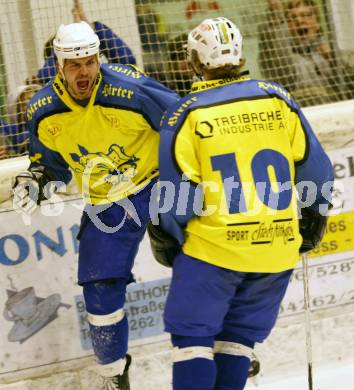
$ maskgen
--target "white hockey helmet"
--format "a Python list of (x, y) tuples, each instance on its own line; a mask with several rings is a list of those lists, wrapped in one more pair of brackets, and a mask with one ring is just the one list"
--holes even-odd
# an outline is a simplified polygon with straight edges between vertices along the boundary
[(240, 65), (242, 57), (242, 36), (235, 24), (226, 18), (222, 17), (216, 17), (218, 18), (206, 19), (189, 33), (188, 38), (187, 54), (189, 62), (200, 75), (200, 70), (194, 60), (196, 53), (198, 56), (199, 62), (203, 65), (204, 69), (215, 69), (229, 64), (234, 65)]
[(59, 63), (60, 67), (64, 67), (64, 60), (66, 59), (81, 58), (90, 56), (96, 54), (98, 55), (99, 51), (100, 42), (98, 37), (88, 23), (82, 21), (78, 23), (73, 23), (66, 25), (60, 25), (53, 42), (54, 51)]

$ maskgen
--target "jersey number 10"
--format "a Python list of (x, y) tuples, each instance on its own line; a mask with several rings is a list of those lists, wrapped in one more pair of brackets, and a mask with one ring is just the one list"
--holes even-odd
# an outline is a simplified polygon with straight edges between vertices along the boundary
[[(271, 149), (263, 149), (256, 153), (252, 159), (251, 163), (251, 167), (253, 179), (258, 198), (267, 206), (276, 210), (283, 210), (289, 207), (292, 196), (292, 189), (289, 163), (286, 157), (278, 151)], [(220, 172), (223, 182), (226, 199), (229, 206), (229, 213), (233, 214), (247, 211), (241, 179), (237, 163), (236, 154), (232, 153), (211, 156), (212, 169)], [(269, 169), (271, 166), (275, 175), (277, 184), (280, 192), (273, 191), (272, 184), (269, 175)], [(273, 180), (273, 188), (275, 184)]]

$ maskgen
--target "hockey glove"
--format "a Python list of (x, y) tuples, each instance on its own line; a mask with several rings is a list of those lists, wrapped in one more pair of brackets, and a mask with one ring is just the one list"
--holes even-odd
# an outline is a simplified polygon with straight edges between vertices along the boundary
[(180, 250), (180, 245), (178, 241), (174, 238), (162, 230), (159, 225), (154, 225), (150, 222), (148, 225), (147, 230), (150, 240), (152, 252), (156, 260), (161, 264), (167, 267), (172, 267), (174, 259), (177, 254)]
[(38, 168), (30, 171), (25, 171), (18, 174), (15, 178), (13, 186), (13, 195), (14, 193), (13, 205), (15, 210), (19, 210), (23, 212), (28, 215), (32, 214), (38, 205), (44, 200), (50, 198), (50, 194), (45, 194), (44, 189), (46, 185), (50, 180), (44, 173), (44, 169)]
[(300, 253), (305, 253), (315, 248), (321, 241), (323, 237), (326, 228), (327, 216), (324, 216), (317, 212), (309, 208), (302, 208), (301, 211), (302, 217), (299, 222), (299, 230), (303, 240), (302, 244), (300, 248)]

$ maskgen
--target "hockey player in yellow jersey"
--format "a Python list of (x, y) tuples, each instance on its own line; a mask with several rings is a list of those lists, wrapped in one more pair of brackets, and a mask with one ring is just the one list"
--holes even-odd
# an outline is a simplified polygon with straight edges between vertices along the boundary
[[(206, 20), (189, 33), (188, 40), (188, 57), (194, 72), (202, 80), (193, 84), (191, 93), (172, 106), (163, 119), (159, 152), (161, 188), (166, 187), (160, 198), (160, 227), (155, 228), (155, 252), (160, 256), (166, 248), (166, 263), (173, 261), (173, 276), (164, 314), (165, 328), (171, 335), (173, 346), (173, 390), (242, 390), (245, 385), (255, 343), (264, 341), (273, 327), (293, 269), (299, 258), (299, 254), (312, 248), (321, 240), (331, 196), (333, 174), (330, 162), (297, 103), (283, 87), (270, 81), (252, 80), (242, 69), (245, 62), (242, 56), (242, 37), (240, 31), (230, 20), (220, 17)], [(173, 240), (182, 248), (173, 259)], [(300, 225), (297, 210), (300, 201), (302, 218)], [(172, 247), (168, 248), (169, 236), (173, 236)], [(158, 248), (159, 233), (162, 238)], [(175, 186), (171, 192), (171, 181)]]
[(129, 389), (128, 370), (131, 358), (127, 353), (128, 335), (128, 322), (123, 310), (126, 287), (134, 279), (131, 272), (135, 256), (149, 220), (149, 207), (150, 193), (158, 174), (157, 160), (160, 119), (166, 108), (177, 100), (177, 95), (133, 66), (114, 64), (99, 64), (99, 39), (90, 26), (84, 22), (60, 25), (53, 43), (58, 65), (58, 75), (32, 98), (27, 108), (27, 116), (30, 135), (30, 154), (31, 164), (29, 170), (17, 176), (14, 191), (14, 203), (28, 214), (49, 194), (45, 192), (47, 182), (54, 181), (69, 182), (73, 173), (87, 204), (82, 217), (80, 232), (78, 283), (82, 285), (93, 347), (104, 382), (104, 389)]

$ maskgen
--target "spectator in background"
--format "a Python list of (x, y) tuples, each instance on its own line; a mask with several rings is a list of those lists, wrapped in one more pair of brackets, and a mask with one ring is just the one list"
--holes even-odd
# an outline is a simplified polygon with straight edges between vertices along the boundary
[(4, 121), (0, 119), (0, 160), (8, 158), (8, 149), (7, 140), (3, 132), (5, 126), (7, 126), (7, 124), (3, 122)]
[(188, 24), (194, 27), (202, 18), (207, 17), (211, 17), (216, 16), (221, 13), (220, 6), (218, 1), (210, 0), (189, 0), (186, 5), (185, 10), (185, 16), (189, 23)]
[(320, 11), (314, 0), (291, 0), (285, 8), (280, 0), (268, 0), (269, 18), (268, 23), (259, 27), (259, 62), (263, 77), (272, 79), (285, 86), (303, 106), (320, 104), (353, 98), (353, 71), (338, 57), (324, 37), (320, 22)]
[[(117, 36), (108, 26), (98, 21), (91, 23), (88, 21), (79, 0), (74, 0), (72, 12), (74, 22), (84, 21), (91, 25), (95, 32), (98, 36), (100, 41), (100, 54), (102, 54), (106, 57), (107, 61), (111, 63), (132, 64), (136, 64), (136, 60), (130, 48), (126, 45), (124, 41)], [(56, 75), (56, 67), (55, 58), (53, 50), (53, 42), (54, 36), (51, 36), (45, 44), (44, 51), (44, 58), (45, 62), (42, 68), (37, 72), (37, 77), (42, 84), (46, 83)]]
[(186, 48), (188, 35), (186, 33), (182, 33), (169, 41), (168, 46), (169, 59), (168, 66), (168, 79), (169, 77), (168, 85), (171, 89), (175, 90), (179, 95), (184, 96), (191, 91), (191, 85), (193, 81), (193, 75), (186, 57)]
[(293, 82), (289, 73), (288, 49), (290, 38), (285, 16), (285, 12), (282, 0), (267, 0), (268, 6), (267, 20), (258, 27), (259, 55), (258, 60), (262, 76), (267, 79), (273, 80), (286, 87)]
[(144, 67), (145, 72), (150, 76), (156, 78), (165, 84), (168, 84), (166, 77), (166, 69), (164, 65), (166, 61), (166, 55), (168, 36), (168, 31), (167, 26), (162, 16), (157, 12), (155, 12), (154, 8), (147, 4), (145, 0), (136, 0), (136, 13), (139, 32), (141, 43)]
[(168, 35), (167, 27), (161, 15), (148, 5), (141, 1), (136, 2), (138, 3), (136, 9), (138, 25), (143, 52), (158, 52), (165, 47), (165, 45)]
[(0, 122), (0, 137), (6, 141), (0, 141), (0, 159), (4, 158), (20, 156), (28, 153), (29, 136), (26, 126), (26, 122), (25, 113), (27, 104), (34, 94), (41, 89), (41, 86), (37, 84), (31, 84), (27, 85), (23, 85), (18, 88), (15, 94), (9, 96), (9, 108), (8, 110), (10, 119), (10, 123), (3, 121)]

